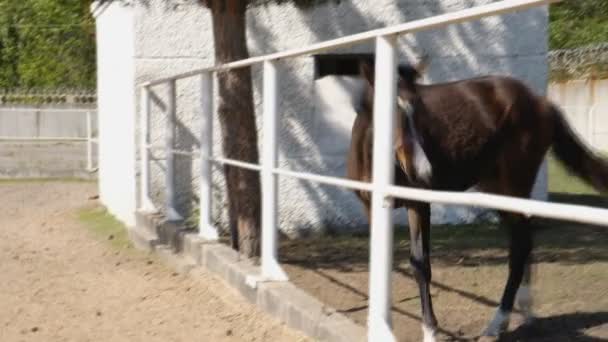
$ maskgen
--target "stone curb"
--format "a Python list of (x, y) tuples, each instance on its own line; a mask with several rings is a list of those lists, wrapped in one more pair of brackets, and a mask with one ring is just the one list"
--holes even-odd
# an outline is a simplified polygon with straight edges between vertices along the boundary
[(260, 267), (253, 264), (250, 260), (240, 258), (237, 252), (222, 244), (204, 241), (195, 234), (180, 234), (182, 248), (180, 253), (175, 253), (174, 249), (169, 246), (157, 243), (159, 238), (150, 233), (157, 230), (153, 225), (162, 224), (162, 220), (152, 219), (150, 213), (138, 213), (137, 227), (129, 229), (129, 236), (136, 247), (157, 254), (161, 260), (176, 272), (184, 274), (190, 273), (200, 266), (218, 275), (232, 287), (238, 291), (245, 299), (267, 313), (284, 322), (291, 328), (301, 331), (313, 339), (323, 341), (349, 342), (362, 341), (366, 340), (366, 329), (362, 326), (356, 324), (345, 316), (337, 312), (289, 282), (273, 282), (255, 281), (256, 277), (260, 275)]

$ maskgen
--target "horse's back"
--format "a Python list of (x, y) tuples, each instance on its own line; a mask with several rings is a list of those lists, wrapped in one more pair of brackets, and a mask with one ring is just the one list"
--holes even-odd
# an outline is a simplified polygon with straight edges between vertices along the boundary
[(537, 97), (523, 82), (512, 77), (491, 75), (463, 80), (427, 85), (419, 85), (417, 91), (425, 106), (432, 111), (441, 112), (463, 111), (464, 108), (473, 108), (477, 110), (496, 111), (509, 107), (515, 100), (519, 100), (523, 97), (532, 99)]
[[(506, 146), (515, 143), (508, 140), (518, 139), (522, 132), (531, 132), (536, 125), (534, 119), (537, 115), (538, 97), (520, 81), (510, 77), (500, 76), (487, 76), (448, 83), (418, 86), (418, 92), (422, 106), (417, 112), (417, 128), (421, 133), (425, 141), (425, 148), (433, 166), (434, 187), (455, 190), (465, 189), (476, 184), (483, 173), (494, 168), (497, 162), (501, 158)], [(528, 117), (533, 119), (530, 124)]]

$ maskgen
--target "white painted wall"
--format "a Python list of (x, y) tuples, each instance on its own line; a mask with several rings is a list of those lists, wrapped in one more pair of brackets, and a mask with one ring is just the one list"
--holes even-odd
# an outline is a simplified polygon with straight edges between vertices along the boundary
[(100, 199), (112, 214), (128, 226), (135, 225), (136, 194), (135, 175), (135, 78), (134, 43), (134, 22), (133, 7), (124, 5), (120, 2), (112, 2), (102, 6), (93, 5), (93, 13), (96, 18), (97, 41), (98, 99), (99, 133), (99, 183)]
[[(100, 194), (103, 202), (113, 214), (128, 224), (133, 224), (136, 205), (136, 118), (135, 83), (214, 64), (210, 14), (195, 0), (172, 1), (150, 0), (145, 2), (130, 2), (132, 7), (123, 7), (122, 2), (114, 2), (94, 10), (97, 18), (98, 44), (100, 155)], [(428, 82), (446, 81), (490, 73), (512, 75), (522, 79), (540, 93), (545, 93), (547, 84), (547, 8), (543, 7), (514, 14), (499, 16), (401, 37), (399, 41), (400, 58), (414, 58), (423, 53), (431, 54)], [(252, 56), (301, 46), (374, 28), (382, 27), (491, 2), (496, 0), (353, 0), (349, 1), (328, 1), (311, 8), (299, 8), (289, 4), (269, 4), (248, 10), (248, 42)], [(280, 166), (293, 170), (344, 176), (345, 157), (343, 152), (350, 135), (351, 114), (328, 111), (319, 95), (325, 93), (324, 85), (314, 80), (314, 61), (310, 56), (284, 60), (280, 66), (281, 107), (280, 136)], [(349, 229), (366, 223), (358, 202), (351, 191), (280, 177), (280, 228), (286, 232), (331, 229)], [(198, 144), (200, 104), (196, 78), (177, 82), (177, 148), (196, 149)], [(187, 217), (197, 194), (199, 167), (199, 160), (179, 157), (176, 165), (178, 199), (181, 212)], [(163, 140), (165, 118), (160, 109), (166, 100), (166, 87), (152, 89), (157, 99), (151, 114), (151, 138), (153, 143)], [(156, 204), (162, 209), (164, 182), (163, 157), (161, 153), (152, 157), (151, 167), (152, 195)], [(463, 207), (443, 207), (433, 211), (435, 223), (469, 221), (478, 214)], [(221, 167), (214, 170), (214, 218), (221, 222), (227, 222)], [(260, 115), (262, 74), (259, 67), (253, 67), (255, 105)], [(535, 198), (546, 197), (546, 171), (541, 171)], [(335, 52), (371, 52), (373, 44), (364, 44)], [(219, 128), (213, 152), (220, 155)]]
[[(440, 82), (491, 73), (516, 76), (540, 93), (545, 93), (547, 85), (547, 7), (542, 7), (509, 15), (504, 15), (400, 37), (398, 41), (401, 60), (412, 59), (425, 52), (432, 57), (427, 82)], [(290, 3), (272, 3), (248, 9), (248, 43), (252, 56), (303, 46), (325, 40), (496, 1), (493, 0), (353, 0), (349, 1), (322, 1), (319, 5), (308, 8), (297, 7)], [(280, 167), (292, 170), (345, 177), (345, 144), (350, 138), (351, 118), (323, 108), (323, 85), (314, 80), (314, 60), (311, 56), (282, 60), (278, 68), (281, 93), (279, 131)], [(172, 3), (162, 0), (149, 0), (144, 3), (136, 2), (135, 26), (136, 36), (136, 79), (141, 82), (213, 64), (213, 44), (210, 13), (194, 0), (188, 0)], [(351, 191), (280, 176), (279, 185), (279, 226), (286, 233), (328, 229), (345, 230), (367, 225), (359, 203)], [(177, 146), (181, 149), (197, 149), (200, 123), (200, 101), (196, 79), (180, 80), (177, 85)], [(195, 204), (198, 184), (199, 160), (179, 157), (176, 166), (179, 211), (187, 217)], [(433, 223), (472, 221), (479, 212), (461, 207), (437, 207), (433, 213)], [(155, 203), (162, 208), (164, 183), (163, 153), (155, 153), (151, 162), (152, 196)], [(214, 218), (221, 223), (226, 223), (226, 211), (221, 168), (214, 168)], [(153, 143), (163, 141), (165, 116), (156, 103), (151, 112), (151, 139)], [(253, 67), (254, 99), (261, 128), (262, 75), (260, 66)], [(373, 52), (373, 44), (367, 43), (352, 48), (340, 49), (338, 53)], [(546, 197), (546, 174), (543, 170), (536, 192), (537, 199)], [(166, 101), (166, 88), (160, 86), (153, 89), (161, 104)], [(219, 129), (215, 129), (214, 154), (221, 154)]]
[(604, 151), (608, 151), (608, 114), (608, 97), (602, 95), (608, 94), (608, 80), (591, 80), (572, 80), (568, 81), (551, 83), (549, 87), (548, 96), (561, 107), (570, 123), (581, 137), (590, 145), (597, 149)]

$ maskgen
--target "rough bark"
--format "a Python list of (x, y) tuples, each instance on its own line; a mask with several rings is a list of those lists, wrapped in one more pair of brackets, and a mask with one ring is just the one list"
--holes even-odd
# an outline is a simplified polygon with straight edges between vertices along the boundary
[[(225, 157), (258, 164), (259, 157), (250, 68), (242, 68), (218, 73), (219, 100), (218, 111), (223, 141), (223, 149)], [(260, 247), (260, 200), (261, 194), (259, 173), (230, 166), (225, 166), (225, 174), (227, 185), (232, 246), (246, 257), (259, 256)], [(211, 10), (212, 16), (216, 63), (221, 64), (249, 57), (246, 40), (246, 1), (238, 0), (208, 0), (206, 4)]]

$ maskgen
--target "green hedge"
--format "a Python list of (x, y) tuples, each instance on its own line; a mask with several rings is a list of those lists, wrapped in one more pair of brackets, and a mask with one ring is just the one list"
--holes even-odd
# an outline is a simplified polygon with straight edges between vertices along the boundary
[(22, 88), (20, 89), (39, 88), (49, 89), (66, 88), (91, 89), (95, 87), (95, 38), (94, 23), (89, 13), (89, 1), (76, 0), (0, 0), (0, 88), (7, 89)]

